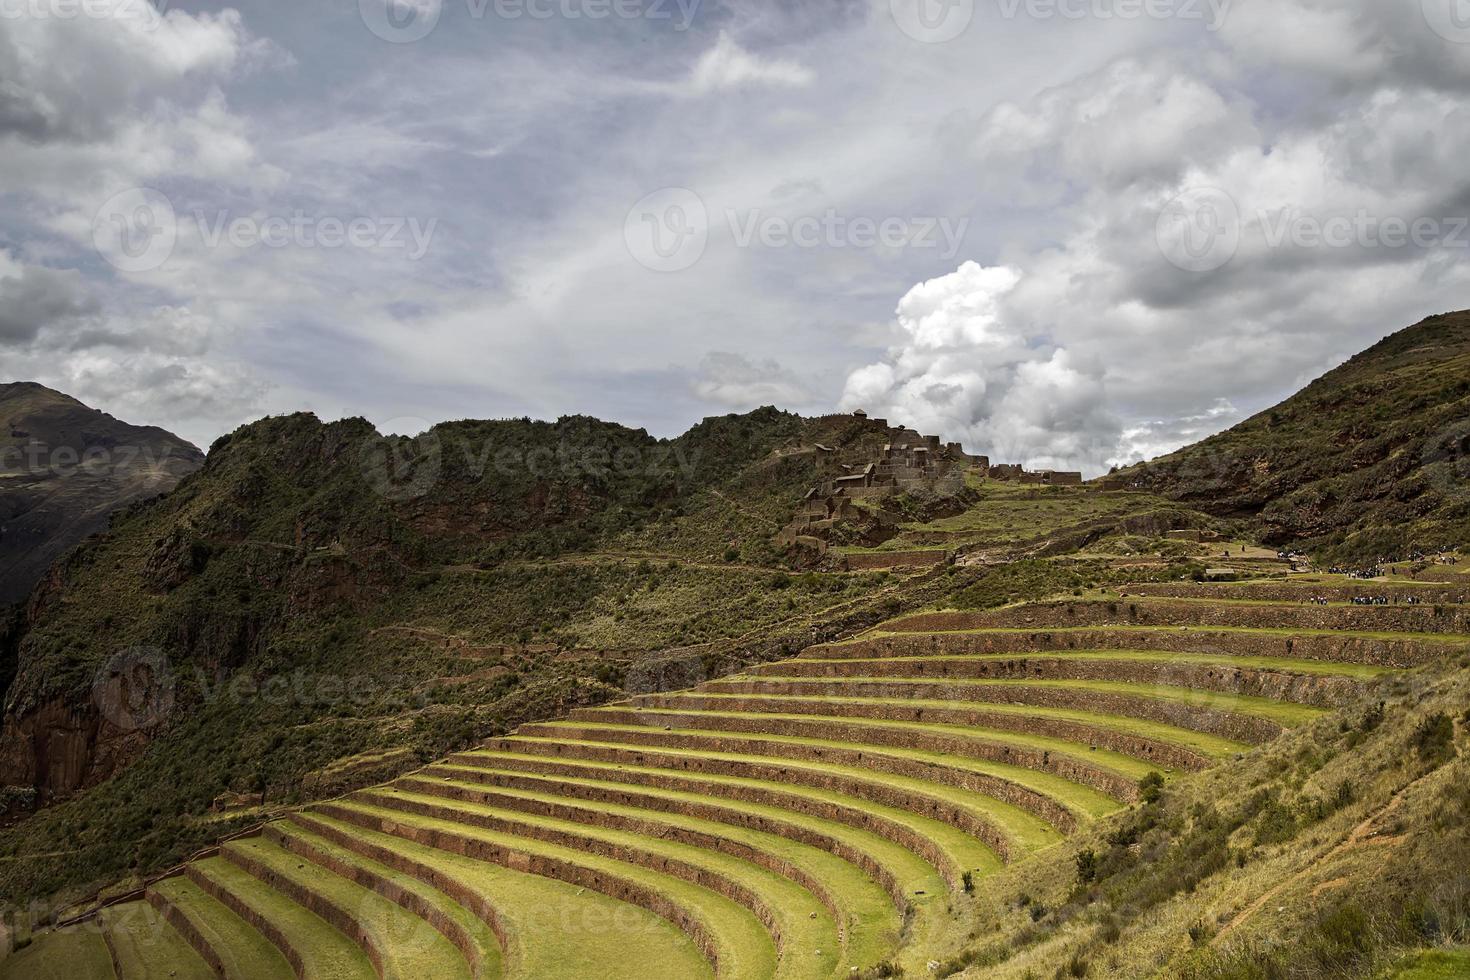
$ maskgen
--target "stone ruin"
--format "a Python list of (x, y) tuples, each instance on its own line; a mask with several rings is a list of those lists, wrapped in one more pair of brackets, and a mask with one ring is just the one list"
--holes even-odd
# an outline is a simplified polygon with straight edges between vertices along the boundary
[(887, 419), (871, 418), (860, 409), (851, 417), (874, 430), (890, 432), (890, 439), (877, 459), (858, 463), (841, 463), (834, 448), (817, 443), (812, 450), (832, 476), (809, 490), (793, 519), (776, 537), (778, 547), (799, 545), (825, 554), (831, 530), (840, 522), (858, 522), (873, 515), (854, 506), (856, 500), (880, 500), (919, 485), (932, 486), (943, 478), (974, 472), (983, 478), (1041, 486), (1083, 486), (1082, 473), (1047, 470), (1029, 472), (1020, 464), (991, 464), (987, 456), (967, 454), (959, 442), (942, 443), (939, 436), (926, 436), (908, 427), (889, 430)]
[(1081, 472), (1044, 470), (1033, 472), (1025, 470), (1021, 464), (997, 464), (989, 467), (987, 477), (994, 480), (1031, 485), (1054, 486), (1083, 486), (1083, 477)]
[[(775, 542), (780, 546), (800, 545), (825, 553), (828, 534), (840, 521), (858, 522), (871, 515), (861, 511), (853, 502), (866, 499), (873, 500), (889, 497), (909, 487), (934, 484), (944, 478), (977, 469), (983, 475), (990, 465), (986, 457), (967, 454), (960, 443), (942, 443), (938, 436), (925, 436), (913, 429), (902, 428), (893, 433), (876, 460), (858, 463), (842, 463), (833, 448), (818, 443), (813, 449), (818, 458), (833, 471), (831, 476), (808, 491), (792, 522), (779, 533)], [(875, 430), (889, 431), (887, 420), (870, 418), (860, 410), (852, 416)]]

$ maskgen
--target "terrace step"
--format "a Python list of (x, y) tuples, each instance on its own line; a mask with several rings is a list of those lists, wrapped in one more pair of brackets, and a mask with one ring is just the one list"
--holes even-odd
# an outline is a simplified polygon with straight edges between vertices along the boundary
[[(893, 698), (825, 698), (801, 696), (676, 693), (640, 696), (638, 708), (686, 712), (708, 711), (849, 717), (999, 729), (1011, 728), (1054, 735), (1095, 731), (1098, 745), (1147, 758), (1150, 744), (1160, 746), (1156, 756), (1162, 766), (1170, 756), (1182, 760), (1178, 768), (1196, 769), (1207, 767), (1219, 759), (1248, 748), (1245, 743), (1170, 724), (1079, 710), (986, 702), (983, 708), (952, 701), (905, 700)], [(589, 708), (571, 711), (573, 720), (587, 720)], [(639, 709), (626, 707), (630, 715)], [(1139, 747), (1130, 750), (1136, 738)]]
[(672, 749), (643, 749), (614, 742), (503, 740), (486, 742), (486, 751), (620, 763), (703, 774), (742, 777), (778, 783), (823, 789), (941, 819), (981, 841), (1007, 861), (1060, 841), (1062, 835), (1055, 827), (1021, 807), (982, 792), (948, 786), (931, 779), (892, 774), (875, 774), (872, 770), (856, 766), (771, 759), (757, 756)]
[(422, 791), (429, 780), (416, 780), (383, 790), (360, 793), (355, 798), (378, 807), (446, 820), (531, 841), (547, 842), (611, 860), (632, 864), (715, 891), (751, 911), (774, 940), (779, 961), (777, 976), (831, 976), (838, 966), (843, 942), (829, 906), (798, 881), (747, 860), (672, 837), (656, 837), (606, 826), (592, 826), (563, 818), (509, 811), (473, 799), (479, 791), (472, 785), (461, 785), (458, 792), (441, 780), (436, 794)]
[(733, 806), (697, 793), (637, 788), (611, 781), (478, 769), (457, 770), (454, 766), (440, 765), (430, 772), (446, 773), (451, 780), (458, 771), (477, 786), (537, 794), (551, 800), (586, 802), (622, 808), (637, 814), (673, 814), (786, 839), (828, 853), (859, 869), (889, 896), (895, 910), (903, 916), (914, 910), (913, 892), (935, 895), (946, 886), (930, 866), (915, 854), (875, 834), (832, 821), (795, 813), (781, 808), (745, 802)]
[(210, 980), (215, 976), (210, 967), (181, 934), (145, 901), (135, 901), (105, 908), (97, 916), (118, 980), (153, 980), (158, 977), (174, 977), (178, 980)]
[(364, 857), (313, 832), (309, 826), (295, 821), (282, 821), (265, 827), (265, 836), (282, 849), (306, 859), (312, 864), (381, 896), (403, 911), (389, 921), (393, 942), (398, 943), (419, 939), (422, 928), (431, 927), (452, 944), (462, 958), (468, 975), (476, 979), (499, 976), (501, 972), (501, 946), (495, 932), (466, 908), (446, 894), (387, 864)]
[[(583, 724), (672, 729), (681, 727), (792, 736), (841, 735), (844, 740), (866, 744), (908, 746), (973, 758), (988, 759), (1054, 771), (1112, 794), (1107, 773), (1121, 773), (1129, 783), (1116, 798), (1131, 801), (1132, 784), (1155, 769), (1199, 770), (1213, 764), (1213, 756), (1182, 748), (1174, 742), (1125, 734), (1107, 725), (1043, 715), (1020, 715), (1013, 712), (987, 713), (963, 710), (955, 723), (902, 720), (913, 714), (900, 706), (897, 719), (879, 703), (851, 699), (802, 702), (816, 707), (811, 713), (779, 714), (779, 707), (766, 711), (722, 710), (737, 700), (771, 700), (724, 697), (717, 702), (719, 709), (691, 710), (613, 706), (573, 710), (567, 722), (546, 723), (574, 728)], [(1070, 771), (1066, 759), (1086, 756), (1098, 768), (1096, 779)], [(1196, 734), (1179, 728), (1188, 739)]]
[(902, 633), (871, 632), (855, 639), (809, 647), (799, 656), (803, 659), (832, 659), (973, 654), (1025, 654), (1106, 650), (1151, 651), (1334, 661), (1410, 669), (1470, 649), (1470, 642), (1441, 637), (1319, 631), (1177, 627), (1112, 626), (1108, 627), (1061, 627), (1041, 629), (993, 628), (948, 632)]
[(642, 908), (561, 880), (507, 868), (371, 829), (356, 821), (342, 821), (317, 811), (293, 815), (291, 820), (340, 846), (398, 867), (453, 897), (494, 930), (505, 950), (506, 976), (573, 980), (593, 976), (616, 980), (681, 980), (713, 977), (710, 965), (691, 939), (673, 923)]
[(37, 935), (30, 944), (0, 960), (0, 980), (117, 980), (111, 954), (100, 930), (92, 922), (81, 925)]
[[(1026, 810), (1070, 834), (1082, 823), (1117, 810), (1123, 796), (1113, 797), (1088, 783), (1010, 762), (964, 758), (914, 747), (884, 747), (838, 737), (832, 732), (822, 732), (828, 737), (728, 733), (695, 721), (691, 726), (669, 731), (653, 730), (645, 726), (600, 725), (556, 723), (523, 726), (515, 738), (499, 740), (496, 744), (511, 749), (527, 740), (619, 743), (643, 747), (699, 749), (714, 753), (766, 756), (803, 762), (836, 763), (924, 779), (1002, 799)], [(1121, 795), (1137, 785), (1118, 773), (1089, 766), (1082, 746), (1083, 756), (1071, 760), (1078, 775), (1100, 781)], [(1064, 763), (1043, 753), (1048, 768)]]
[(773, 940), (758, 918), (743, 906), (706, 887), (641, 867), (560, 845), (485, 830), (450, 819), (381, 806), (357, 799), (321, 805), (314, 812), (348, 823), (469, 858), (502, 865), (516, 871), (551, 877), (645, 908), (676, 924), (694, 941), (719, 977), (768, 978), (775, 975), (778, 960)]
[(595, 806), (541, 789), (516, 789), (412, 775), (397, 781), (390, 789), (423, 796), (438, 796), (499, 811), (514, 811), (571, 823), (722, 853), (787, 879), (820, 901), (836, 924), (839, 947), (848, 951), (838, 966), (871, 967), (884, 957), (885, 936), (896, 935), (902, 923), (889, 893), (862, 869), (829, 851), (770, 833), (734, 827), (686, 814), (653, 812), (636, 806), (604, 803)]
[(186, 876), (175, 876), (155, 883), (148, 889), (147, 899), (183, 935), (210, 966), (215, 975), (230, 980), (289, 980), (296, 976), (284, 956), (261, 932), (211, 896)]
[(1470, 604), (1470, 582), (1463, 585), (1418, 583), (1399, 581), (1378, 582), (1312, 581), (1296, 580), (1289, 582), (1194, 583), (1144, 583), (1127, 585), (1127, 597), (1134, 596), (1219, 601), (1311, 602), (1315, 598), (1324, 598), (1334, 602), (1350, 602), (1354, 599), (1385, 597), (1403, 601), (1410, 597), (1417, 597), (1420, 603), (1452, 605)]
[(1116, 600), (1074, 600), (1034, 603), (983, 611), (918, 613), (882, 624), (879, 628), (884, 633), (947, 632), (991, 628), (1026, 628), (1081, 627), (1110, 625), (1172, 627), (1178, 626), (1346, 632), (1458, 634), (1470, 643), (1470, 608), (1447, 605), (1318, 605), (1299, 602), (1195, 602), (1180, 598), (1132, 597)]
[(187, 876), (205, 892), (256, 928), (273, 943), (291, 965), (296, 976), (316, 980), (379, 980), (373, 965), (358, 945), (315, 913), (291, 900), (221, 855), (188, 865)]
[[(827, 679), (735, 679), (703, 684), (695, 694), (781, 695), (824, 698), (859, 697), (938, 701), (978, 702), (1103, 711), (1111, 714), (1165, 723), (1252, 744), (1260, 744), (1279, 736), (1289, 725), (1303, 723), (1322, 713), (1319, 709), (1242, 696), (1231, 696), (1181, 689), (1106, 682), (1067, 682), (990, 680), (946, 681), (891, 680), (863, 678)], [(643, 705), (643, 697), (634, 697), (634, 704)]]
[(746, 674), (760, 677), (815, 678), (845, 678), (849, 677), (971, 680), (988, 679), (1103, 680), (1239, 694), (1333, 709), (1360, 697), (1368, 679), (1389, 673), (1388, 668), (1312, 661), (1258, 658), (1220, 658), (1207, 655), (1120, 651), (1061, 654), (930, 657), (895, 657), (875, 659), (793, 660), (751, 666)]
[(830, 821), (873, 833), (921, 857), (953, 887), (958, 887), (964, 871), (987, 874), (1002, 867), (999, 858), (987, 845), (943, 820), (833, 791), (750, 778), (704, 775), (644, 766), (597, 761), (477, 751), (458, 754), (427, 772), (452, 769), (454, 778), (499, 784), (503, 779), (531, 774), (544, 777), (600, 780), (734, 801), (737, 806), (752, 804)]
[(223, 847), (221, 855), (322, 918), (361, 947), (382, 980), (412, 980), (425, 976), (442, 977), (448, 980), (469, 980), (470, 972), (464, 957), (440, 932), (393, 901), (313, 863), (310, 858), (265, 837), (233, 841)]

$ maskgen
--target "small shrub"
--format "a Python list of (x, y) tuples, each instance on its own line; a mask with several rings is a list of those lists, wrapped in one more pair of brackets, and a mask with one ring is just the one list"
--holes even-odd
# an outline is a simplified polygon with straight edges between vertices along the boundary
[(1153, 771), (1141, 778), (1138, 784), (1141, 801), (1147, 804), (1156, 803), (1160, 799), (1164, 785), (1164, 779), (1161, 773), (1157, 771)]
[(1089, 848), (1078, 853), (1076, 857), (1076, 863), (1077, 877), (1080, 884), (1086, 885), (1096, 881), (1098, 874), (1098, 858), (1094, 851)]
[(1436, 764), (1443, 763), (1454, 756), (1453, 740), (1454, 736), (1454, 724), (1448, 715), (1441, 711), (1424, 719), (1416, 729), (1411, 739), (1411, 743), (1424, 761)]
[(1273, 798), (1262, 811), (1256, 828), (1254, 842), (1256, 846), (1264, 846), (1286, 842), (1295, 836), (1297, 829), (1297, 822), (1295, 814), (1278, 800)]

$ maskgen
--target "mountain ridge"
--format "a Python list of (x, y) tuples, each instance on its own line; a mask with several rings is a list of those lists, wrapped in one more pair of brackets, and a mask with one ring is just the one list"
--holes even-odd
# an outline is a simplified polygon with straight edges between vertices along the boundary
[(129, 504), (165, 493), (203, 464), (204, 456), (196, 447), (159, 427), (133, 425), (90, 407), (75, 398), (31, 381), (0, 384), (0, 502), (0, 604), (23, 600), (55, 559), (90, 535), (104, 530), (112, 514)]

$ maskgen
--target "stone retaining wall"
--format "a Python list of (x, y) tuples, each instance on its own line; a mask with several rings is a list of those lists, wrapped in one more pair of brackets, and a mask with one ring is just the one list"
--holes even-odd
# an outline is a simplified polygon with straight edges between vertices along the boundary
[(855, 697), (942, 701), (972, 701), (1085, 711), (1108, 715), (1139, 718), (1252, 744), (1261, 744), (1282, 734), (1284, 727), (1268, 718), (1210, 708), (1184, 699), (1150, 697), (1146, 695), (1076, 688), (1033, 686), (1021, 684), (990, 685), (981, 683), (919, 683), (899, 681), (831, 681), (787, 682), (777, 679), (761, 681), (715, 681), (699, 688), (710, 693), (820, 697)]
[(479, 976), (484, 968), (483, 957), (477, 944), (462, 924), (420, 895), (369, 869), (343, 861), (304, 838), (288, 832), (279, 823), (265, 827), (264, 836), (278, 846), (374, 893), (427, 923), (454, 945), (469, 965), (473, 975)]
[(443, 804), (404, 799), (386, 791), (367, 791), (357, 796), (365, 804), (531, 840), (536, 840), (588, 854), (641, 867), (694, 884), (724, 897), (750, 911), (772, 937), (779, 958), (788, 946), (781, 919), (765, 898), (751, 888), (719, 871), (651, 851), (493, 814), (474, 812)]
[(673, 923), (690, 938), (719, 976), (720, 956), (719, 944), (710, 928), (691, 911), (675, 903), (656, 889), (628, 879), (604, 874), (581, 865), (555, 858), (521, 851), (468, 835), (404, 823), (337, 804), (322, 804), (316, 810), (338, 820), (467, 858), (488, 862), (522, 873), (557, 879), (645, 909)]
[[(401, 852), (372, 843), (345, 831), (333, 824), (326, 823), (309, 813), (297, 812), (288, 817), (290, 822), (337, 845), (390, 868), (440, 891), (472, 913), (494, 933), (508, 963), (519, 957), (518, 942), (506, 927), (498, 912), (482, 895), (439, 869), (410, 858)], [(478, 967), (475, 975), (481, 975)]]
[[(958, 887), (962, 870), (941, 847), (899, 822), (865, 809), (759, 786), (702, 779), (695, 775), (665, 771), (610, 770), (569, 760), (526, 757), (488, 759), (465, 753), (450, 757), (451, 765), (466, 767), (455, 770), (457, 778), (477, 778), (469, 771), (478, 767), (489, 767), (554, 777), (569, 775), (577, 778), (611, 780), (646, 787), (692, 793), (780, 808), (869, 831), (909, 850), (927, 861), (954, 887)], [(482, 770), (481, 779), (492, 784), (503, 776)]]
[(309, 888), (282, 874), (232, 843), (223, 848), (221, 856), (297, 904), (311, 911), (347, 937), (365, 953), (379, 977), (385, 976), (386, 953), (376, 936), (369, 932), (351, 911), (342, 907), (316, 890)]
[[(599, 786), (554, 780), (550, 777), (504, 774), (491, 781), (482, 777), (491, 775), (478, 769), (473, 780), (483, 785), (535, 792), (550, 793), (582, 801), (634, 807), (646, 810), (687, 816), (774, 835), (825, 851), (862, 869), (888, 892), (900, 914), (907, 914), (909, 907), (908, 896), (893, 872), (867, 852), (834, 837), (789, 821), (773, 819), (757, 813), (710, 802), (678, 800), (619, 787)], [(427, 775), (441, 775), (457, 778), (468, 775), (449, 766), (437, 766), (425, 771)]]
[(653, 840), (667, 841), (722, 853), (758, 866), (795, 883), (814, 896), (832, 914), (835, 925), (845, 922), (846, 916), (842, 905), (830, 888), (799, 865), (780, 858), (769, 852), (728, 837), (678, 826), (670, 823), (556, 802), (528, 798), (487, 788), (475, 788), (435, 781), (420, 777), (406, 777), (393, 784), (409, 792), (443, 797), (447, 799), (488, 806), (642, 835)]
[(1388, 639), (1334, 635), (1249, 633), (1199, 629), (1158, 629), (1119, 627), (1110, 629), (1092, 629), (942, 633), (876, 637), (843, 643), (817, 645), (807, 648), (800, 657), (823, 659), (932, 656), (942, 654), (988, 654), (1056, 652), (1072, 650), (1139, 650), (1204, 653), (1224, 656), (1275, 657), (1357, 663), (1410, 669), (1465, 650), (1464, 644), (1426, 639)]
[[(694, 756), (680, 756), (656, 751), (646, 752), (633, 748), (565, 743), (518, 742), (503, 751), (634, 765), (805, 786), (835, 792), (942, 820), (981, 840), (1008, 863), (1016, 856), (1006, 835), (986, 817), (929, 794), (814, 768), (795, 767)], [(494, 740), (485, 747), (494, 748)]]
[[(840, 747), (812, 746), (730, 736), (682, 734), (659, 737), (660, 733), (614, 732), (606, 733), (592, 730), (587, 738), (631, 744), (697, 749), (713, 752), (769, 756), (801, 762), (824, 763), (859, 767), (937, 783), (993, 797), (1025, 810), (1055, 826), (1065, 834), (1071, 834), (1077, 827), (1077, 815), (1053, 798), (1005, 778), (940, 764), (891, 755), (862, 746)], [(527, 743), (513, 740), (499, 740), (501, 749), (513, 751)], [(544, 737), (577, 738), (574, 734), (563, 733)], [(534, 732), (520, 733), (534, 738)]]
[(1292, 583), (1280, 582), (1255, 582), (1227, 585), (1171, 583), (1138, 583), (1122, 587), (1128, 596), (1288, 602), (1303, 602), (1312, 597), (1319, 597), (1338, 602), (1348, 602), (1355, 598), (1396, 597), (1418, 597), (1421, 603), (1449, 605), (1470, 604), (1470, 586), (1422, 584), (1400, 581), (1320, 584), (1298, 580)]
[(145, 894), (146, 900), (184, 939), (201, 957), (216, 977), (227, 977), (226, 966), (221, 955), (196, 926), (192, 919), (164, 896), (151, 888)]
[[(1137, 800), (1137, 782), (1124, 775), (1076, 756), (975, 736), (844, 722), (835, 719), (816, 721), (797, 719), (724, 717), (703, 713), (645, 712), (629, 709), (608, 709), (605, 715), (597, 715), (608, 724), (648, 725), (648, 731), (617, 731), (580, 727), (570, 724), (522, 726), (520, 735), (615, 740), (672, 747), (685, 744), (686, 735), (652, 730), (658, 727), (691, 728), (843, 741), (858, 745), (909, 748), (1007, 764), (1047, 772), (1093, 788), (1125, 803)], [(1077, 749), (1085, 753), (1088, 747), (1079, 743)]]
[(842, 558), (846, 569), (851, 571), (868, 570), (877, 570), (906, 567), (930, 567), (944, 564), (948, 559), (948, 552), (941, 550), (919, 550), (844, 554)]
[(1320, 605), (1303, 602), (1286, 605), (1193, 602), (1174, 599), (1125, 598), (1116, 601), (1036, 603), (980, 612), (927, 613), (904, 617), (880, 627), (886, 632), (932, 632), (994, 628), (1048, 628), (1114, 625), (1228, 627), (1261, 629), (1470, 634), (1470, 607), (1422, 605), (1408, 606)]
[[(1178, 744), (1136, 735), (1123, 730), (1079, 721), (991, 711), (978, 707), (920, 706), (894, 702), (848, 703), (817, 699), (785, 699), (734, 696), (721, 698), (717, 710), (747, 713), (786, 714), (858, 718), (926, 724), (958, 725), (1021, 732), (1094, 745), (1151, 762), (1165, 768), (1198, 771), (1212, 766), (1215, 762), (1210, 756)], [(596, 720), (606, 712), (620, 709), (577, 709), (570, 713), (573, 720)], [(679, 711), (692, 706), (675, 695), (656, 707)]]
[(1121, 653), (1117, 659), (1078, 660), (1018, 657), (1012, 660), (986, 660), (937, 658), (922, 660), (882, 659), (866, 661), (849, 659), (829, 662), (796, 660), (753, 666), (746, 673), (764, 677), (840, 678), (847, 677), (903, 677), (929, 679), (1006, 679), (1093, 680), (1138, 683), (1247, 695), (1332, 709), (1348, 704), (1360, 696), (1366, 685), (1354, 678), (1221, 665), (1130, 660)]
[(205, 892), (224, 905), (266, 937), (283, 955), (299, 980), (308, 980), (303, 957), (288, 934), (279, 928), (262, 914), (219, 883), (210, 878), (191, 864), (184, 873)]

